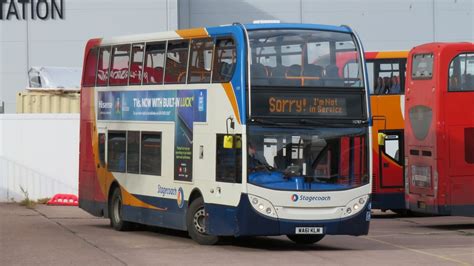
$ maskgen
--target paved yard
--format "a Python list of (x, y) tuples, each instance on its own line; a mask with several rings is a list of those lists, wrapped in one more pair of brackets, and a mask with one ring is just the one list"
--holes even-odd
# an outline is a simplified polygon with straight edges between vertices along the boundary
[(220, 265), (225, 264), (272, 265), (398, 265), (474, 265), (474, 218), (460, 217), (415, 217), (405, 218), (390, 214), (374, 213), (369, 236), (360, 237), (338, 236), (328, 236), (317, 244), (309, 247), (296, 246), (284, 237), (265, 237), (234, 239), (229, 239), (217, 246), (200, 246), (187, 237), (187, 233), (156, 228), (145, 228), (129, 232), (118, 232), (111, 229), (108, 220), (93, 217), (76, 207), (57, 207), (40, 205), (34, 210), (27, 209), (16, 204), (0, 204), (0, 265), (30, 264), (53, 265), (71, 264), (78, 265), (137, 265), (150, 264), (157, 265), (200, 265), (207, 264)]

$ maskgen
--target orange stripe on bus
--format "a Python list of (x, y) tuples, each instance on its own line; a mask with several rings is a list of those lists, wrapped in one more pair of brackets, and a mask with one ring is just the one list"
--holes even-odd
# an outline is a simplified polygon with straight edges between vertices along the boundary
[(190, 29), (176, 30), (176, 33), (181, 36), (180, 37), (184, 38), (188, 38), (205, 37), (209, 37), (209, 35), (205, 28), (193, 28), (195, 29)]
[(134, 207), (143, 207), (156, 210), (162, 211), (166, 211), (168, 209), (166, 208), (159, 208), (152, 205), (146, 203), (140, 200), (127, 191), (123, 186), (120, 186), (123, 200), (123, 204), (126, 205)]
[(408, 51), (379, 51), (375, 57), (377, 59), (382, 59), (399, 58), (407, 58), (408, 56)]
[(235, 116), (239, 124), (241, 124), (240, 117), (239, 109), (238, 106), (235, 94), (231, 83), (223, 83), (222, 85), (231, 104), (234, 111)]

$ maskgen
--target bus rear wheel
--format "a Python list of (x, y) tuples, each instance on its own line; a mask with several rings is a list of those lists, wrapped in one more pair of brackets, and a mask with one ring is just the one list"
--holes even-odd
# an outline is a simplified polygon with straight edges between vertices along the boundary
[(287, 235), (288, 238), (297, 244), (308, 245), (318, 242), (323, 239), (325, 235), (323, 234), (319, 235)]
[(115, 230), (122, 231), (130, 230), (132, 226), (131, 222), (124, 221), (122, 218), (122, 199), (121, 192), (119, 187), (116, 187), (113, 191), (112, 195), (109, 202), (109, 211), (110, 223), (111, 225)]
[(205, 228), (206, 220), (206, 213), (204, 207), (204, 201), (201, 197), (194, 200), (190, 205), (187, 212), (186, 218), (186, 222), (189, 236), (198, 243), (202, 245), (215, 245), (219, 240), (220, 237), (206, 234), (206, 226)]

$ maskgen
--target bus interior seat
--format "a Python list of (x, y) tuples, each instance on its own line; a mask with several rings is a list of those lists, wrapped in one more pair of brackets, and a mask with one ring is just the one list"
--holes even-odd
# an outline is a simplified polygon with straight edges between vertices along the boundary
[(142, 70), (142, 66), (143, 65), (139, 64), (132, 63), (130, 67), (129, 80), (130, 83), (133, 84), (137, 84), (141, 83)]
[(340, 77), (338, 73), (339, 73), (339, 70), (337, 66), (332, 64), (329, 65), (325, 67), (325, 77), (327, 80), (325, 81), (325, 85), (335, 87), (342, 87), (344, 86), (344, 82)]
[(272, 75), (269, 82), (271, 86), (272, 85), (289, 85), (286, 83), (287, 79), (285, 79), (286, 67), (282, 65), (278, 65), (280, 66), (277, 66), (271, 71)]
[(255, 63), (251, 65), (251, 67), (252, 81), (254, 85), (269, 85), (268, 72), (264, 65), (260, 63)]
[(163, 68), (159, 67), (154, 68), (150, 67), (145, 67), (144, 72), (143, 82), (144, 84), (151, 83), (151, 84), (162, 83), (163, 75)]
[(286, 71), (285, 78), (286, 78), (288, 85), (299, 86), (303, 85), (301, 84), (301, 79), (302, 69), (300, 65), (294, 64), (293, 63)]
[(322, 66), (318, 65), (310, 64), (308, 64), (304, 66), (303, 71), (303, 75), (304, 77), (315, 78), (319, 78), (317, 79), (305, 79), (304, 84), (306, 86), (321, 86), (322, 84), (322, 80), (321, 80), (324, 68)]
[(112, 85), (126, 85), (128, 81), (128, 68), (123, 68), (121, 69), (111, 69), (109, 84)]

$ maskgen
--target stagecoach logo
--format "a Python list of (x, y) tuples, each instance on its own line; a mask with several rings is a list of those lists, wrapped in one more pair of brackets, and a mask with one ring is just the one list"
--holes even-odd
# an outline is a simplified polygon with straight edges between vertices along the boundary
[(177, 203), (179, 208), (182, 208), (184, 205), (184, 193), (182, 188), (181, 187), (178, 189), (177, 198)]
[(291, 199), (293, 202), (297, 202), (299, 198), (297, 194), (293, 194), (291, 197)]
[(311, 202), (316, 201), (330, 201), (332, 197), (328, 196), (310, 196), (293, 194), (290, 199), (294, 202), (301, 201)]

